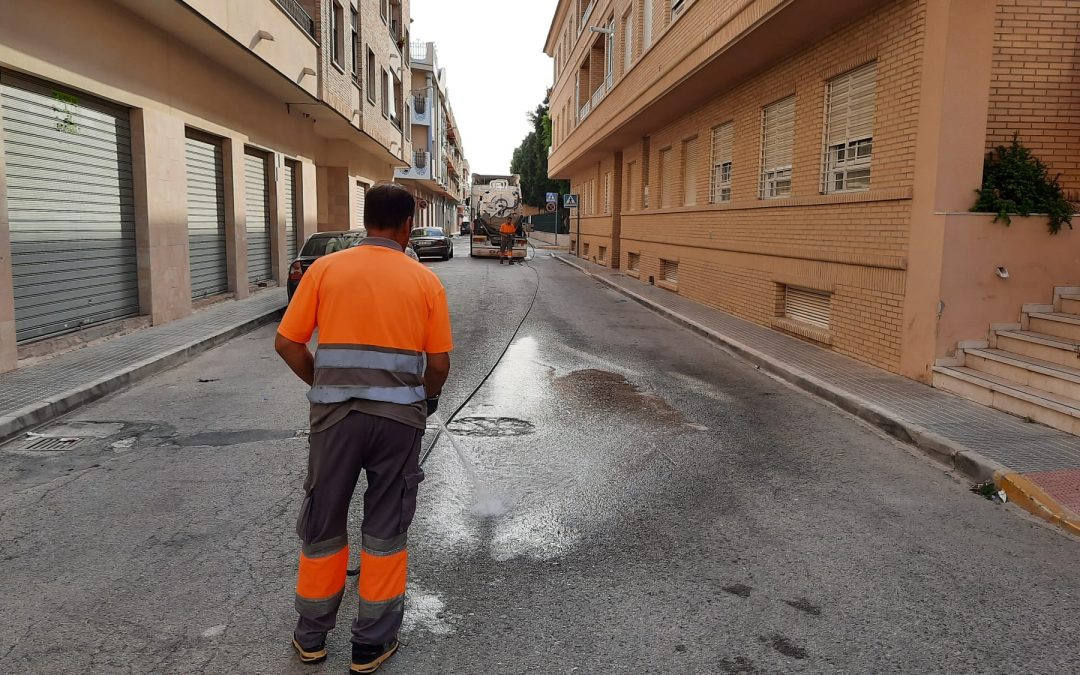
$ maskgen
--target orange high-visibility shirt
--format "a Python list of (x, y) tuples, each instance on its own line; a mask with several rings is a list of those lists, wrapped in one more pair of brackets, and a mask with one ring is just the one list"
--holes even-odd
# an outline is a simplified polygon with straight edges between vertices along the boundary
[[(307, 270), (278, 328), (278, 334), (294, 342), (307, 343), (317, 328), (319, 345), (352, 345), (422, 353), (448, 353), (454, 349), (445, 289), (437, 276), (428, 268), (405, 255), (397, 244), (389, 240), (369, 238), (362, 245), (322, 257)], [(328, 428), (354, 410), (389, 418), (421, 429), (426, 426), (426, 403), (406, 404), (355, 399), (342, 403), (312, 403), (312, 432)]]
[(516, 230), (515, 226), (511, 223), (504, 223), (500, 227), (500, 233), (506, 235), (508, 234), (511, 235), (515, 234)]

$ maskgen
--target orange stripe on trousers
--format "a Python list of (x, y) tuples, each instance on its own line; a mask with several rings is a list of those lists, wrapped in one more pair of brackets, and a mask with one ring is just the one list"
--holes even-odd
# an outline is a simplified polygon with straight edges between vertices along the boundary
[(365, 551), (361, 551), (361, 571), (359, 583), (359, 594), (362, 599), (371, 602), (381, 602), (404, 595), (406, 588), (407, 567), (408, 555), (406, 549), (397, 553), (386, 556), (377, 556), (369, 554)]
[(349, 554), (349, 549), (346, 545), (342, 550), (325, 557), (311, 558), (301, 554), (296, 592), (300, 597), (315, 600), (319, 600), (331, 597), (344, 590)]

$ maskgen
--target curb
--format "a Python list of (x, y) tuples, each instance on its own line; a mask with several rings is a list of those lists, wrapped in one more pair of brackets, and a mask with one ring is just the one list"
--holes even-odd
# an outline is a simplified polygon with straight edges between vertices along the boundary
[(147, 378), (185, 363), (195, 356), (275, 320), (284, 312), (284, 306), (225, 328), (206, 336), (132, 364), (105, 377), (74, 387), (59, 395), (47, 398), (0, 418), (0, 442), (6, 441), (27, 429), (40, 425), (82, 406)]
[(706, 338), (728, 353), (744, 360), (773, 376), (825, 401), (874, 426), (900, 441), (915, 447), (936, 460), (978, 482), (991, 480), (1022, 508), (1075, 534), (1080, 535), (1080, 521), (1072, 517), (1069, 511), (1023, 476), (967, 447), (920, 426), (898, 418), (888, 411), (799, 369), (760, 352), (749, 346), (702, 325), (670, 309), (620, 286), (610, 280), (558, 255), (552, 255), (558, 260), (607, 286), (658, 314)]

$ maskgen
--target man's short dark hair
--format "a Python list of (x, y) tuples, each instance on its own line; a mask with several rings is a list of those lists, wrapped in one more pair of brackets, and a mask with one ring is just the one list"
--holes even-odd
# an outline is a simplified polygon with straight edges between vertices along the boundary
[(371, 188), (366, 193), (364, 213), (365, 227), (369, 229), (382, 230), (397, 230), (404, 227), (408, 218), (415, 215), (416, 203), (415, 198), (405, 187), (395, 183), (382, 183)]

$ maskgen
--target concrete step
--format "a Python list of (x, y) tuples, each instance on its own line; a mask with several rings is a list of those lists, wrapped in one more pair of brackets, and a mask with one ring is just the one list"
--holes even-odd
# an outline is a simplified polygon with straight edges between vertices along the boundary
[(1034, 312), (1028, 314), (1026, 329), (1034, 332), (1071, 339), (1080, 340), (1080, 316), (1074, 314), (1059, 312)]
[(1080, 368), (1074, 368), (1020, 354), (994, 349), (966, 349), (964, 353), (963, 367), (1007, 379), (1018, 384), (1031, 387), (1070, 399), (1080, 406)]
[(1080, 340), (1065, 338), (1027, 330), (996, 330), (993, 335), (992, 347), (999, 350), (1006, 351), (1072, 368), (1080, 368)]
[(1080, 436), (1080, 404), (1068, 398), (1016, 383), (1005, 378), (963, 367), (934, 367), (934, 386), (987, 406), (1028, 419)]
[(1060, 295), (1060, 311), (1065, 313), (1076, 314), (1080, 315), (1080, 295)]

